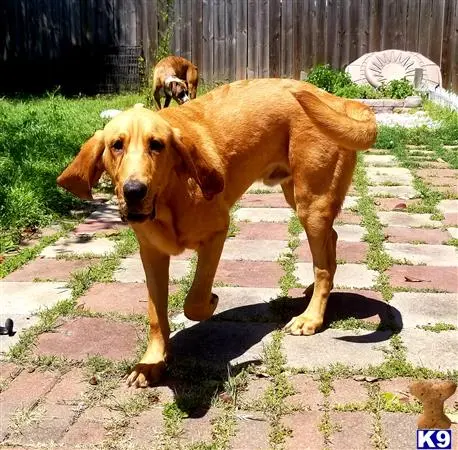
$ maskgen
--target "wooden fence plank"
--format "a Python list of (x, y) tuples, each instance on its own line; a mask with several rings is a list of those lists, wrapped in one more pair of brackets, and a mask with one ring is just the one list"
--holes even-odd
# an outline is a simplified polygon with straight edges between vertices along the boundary
[(247, 18), (248, 16), (247, 25), (247, 78), (254, 78), (258, 76), (257, 55), (257, 46), (256, 48), (257, 41), (256, 37), (258, 20), (257, 22), (257, 0), (248, 0), (247, 7)]
[(302, 30), (302, 58), (304, 70), (308, 72), (313, 65), (312, 35), (313, 32), (312, 27), (312, 16), (311, 5), (309, 1), (305, 1), (304, 6)]
[(430, 32), (430, 36), (428, 56), (432, 61), (439, 65), (441, 64), (441, 58), (442, 46), (443, 42), (441, 38), (439, 38), (443, 36), (444, 28), (444, 20), (445, 4), (445, 0), (435, 0), (432, 10), (432, 16), (431, 21), (429, 25)]
[(199, 71), (199, 76), (201, 76), (202, 55), (203, 19), (203, 9), (202, 0), (194, 0), (192, 3), (192, 9), (191, 16), (192, 14), (191, 25), (192, 34), (191, 53), (191, 60), (197, 67)]
[(258, 28), (258, 39), (259, 47), (258, 62), (259, 64), (258, 77), (269, 77), (269, 0), (259, 0)]
[(236, 73), (236, 48), (235, 44), (236, 34), (236, 11), (237, 5), (236, 0), (226, 0), (226, 21), (225, 25), (226, 33), (225, 60), (226, 69), (225, 72), (225, 79), (231, 81), (235, 79)]
[(382, 50), (382, 41), (381, 37), (382, 27), (382, 20), (383, 0), (369, 0), (370, 2), (369, 36), (369, 52), (379, 51)]
[(349, 32), (347, 38), (349, 40), (348, 59), (345, 60), (342, 67), (347, 65), (359, 57), (359, 34), (361, 25), (360, 22), (360, 4), (359, 0), (351, 0), (348, 8), (349, 12)]
[(358, 37), (359, 44), (358, 49), (358, 53), (357, 57), (359, 57), (370, 51), (369, 50), (369, 23), (370, 19), (369, 6), (369, 2), (366, 0), (360, 0), (360, 4), (359, 6), (360, 10), (359, 31), (359, 39)]
[[(430, 49), (431, 29), (429, 25), (431, 23), (433, 11), (433, 0), (421, 0), (420, 5), (420, 15), (418, 40), (419, 44), (418, 47), (420, 52), (426, 56), (430, 58)], [(436, 33), (436, 30), (433, 32)], [(432, 35), (435, 36), (435, 34)]]
[(191, 17), (191, 10), (192, 2), (185, 0), (181, 0), (181, 15), (180, 19), (181, 23), (181, 51), (180, 56), (190, 60), (192, 59), (192, 40)]
[(293, 44), (292, 55), (293, 65), (292, 69), (291, 74), (293, 78), (299, 79), (301, 70), (304, 70), (304, 62), (302, 56), (302, 47), (303, 43), (302, 32), (303, 28), (302, 27), (304, 15), (303, 11), (304, 1), (293, 2)]
[(458, 90), (458, 9), (458, 5), (456, 1), (452, 0), (447, 0), (445, 4), (444, 13), (444, 20), (443, 37), (442, 41), (443, 49), (441, 60), (441, 68), (443, 87), (451, 89), (454, 85), (456, 90)]
[(290, 77), (291, 75), (292, 64), (293, 44), (293, 7), (292, 9), (293, 2), (282, 2), (281, 29), (281, 77)]
[(172, 46), (172, 53), (176, 55), (181, 55), (181, 34), (182, 30), (181, 15), (181, 0), (175, 0), (174, 4), (173, 15), (173, 19), (174, 27), (173, 25)]
[(406, 35), (405, 50), (410, 51), (418, 51), (418, 44), (419, 22), (419, 12), (420, 0), (407, 0), (406, 23)]
[(236, 6), (235, 37), (236, 42), (235, 45), (235, 79), (246, 79), (247, 61), (247, 0), (236, 0)]
[(338, 1), (336, 0), (330, 0), (326, 3), (325, 20), (326, 25), (325, 48), (325, 57), (326, 61), (334, 67), (339, 67), (337, 44), (338, 46), (337, 31), (337, 12), (339, 8)]
[(207, 82), (211, 82), (214, 80), (213, 75), (214, 38), (213, 25), (213, 15), (212, 10), (213, 4), (213, 0), (203, 0), (203, 35), (202, 50), (203, 54), (202, 63), (202, 78)]
[(213, 5), (214, 34), (215, 38), (214, 45), (214, 57), (213, 76), (215, 80), (224, 80), (225, 60), (225, 30), (224, 28), (225, 24), (224, 15), (225, 7), (224, 0), (214, 0)]
[(281, 0), (270, 0), (269, 3), (269, 75), (272, 77), (280, 77), (280, 70), (281, 40)]

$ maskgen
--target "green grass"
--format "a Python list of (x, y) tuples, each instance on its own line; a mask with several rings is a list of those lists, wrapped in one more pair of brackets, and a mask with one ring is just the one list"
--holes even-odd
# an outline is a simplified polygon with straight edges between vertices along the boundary
[(300, 246), (299, 234), (304, 230), (296, 214), (293, 214), (288, 224), (288, 229), (289, 235), (288, 246), (289, 250), (287, 251), (280, 257), (278, 261), (284, 272), (280, 279), (279, 284), (281, 291), (281, 295), (284, 297), (288, 296), (289, 290), (296, 287), (301, 287), (296, 276), (294, 274), (295, 268), (298, 258), (294, 251)]
[(290, 434), (291, 430), (285, 427), (280, 420), (282, 416), (290, 412), (290, 408), (284, 402), (285, 398), (295, 393), (293, 386), (291, 384), (285, 371), (285, 363), (286, 361), (281, 349), (283, 334), (279, 331), (273, 331), (270, 343), (264, 347), (262, 358), (266, 371), (269, 376), (271, 381), (262, 398), (259, 405), (266, 415), (270, 424), (269, 440), (271, 449), (282, 449), (287, 438)]
[(235, 220), (234, 213), (240, 208), (240, 204), (238, 202), (231, 208), (230, 213), (230, 221), (228, 230), (227, 235), (227, 237), (234, 237), (238, 234), (239, 230), (239, 228)]
[(103, 127), (104, 121), (98, 116), (103, 109), (118, 108), (123, 109), (143, 100), (141, 95), (98, 96), (89, 98), (68, 98), (52, 94), (40, 98), (14, 99), (0, 98), (0, 241), (5, 249), (13, 247), (19, 242), (22, 229), (48, 225), (68, 215), (70, 210), (81, 204), (74, 196), (56, 187), (56, 178), (74, 156), (83, 142), (91, 136), (95, 130)]
[(174, 294), (169, 295), (169, 314), (173, 314), (178, 312), (182, 310), (184, 305), (185, 298), (191, 287), (193, 282), (196, 270), (197, 264), (197, 256), (198, 255), (194, 254), (190, 261), (190, 268), (187, 274), (178, 281), (178, 289)]
[(436, 323), (431, 325), (427, 325), (417, 326), (417, 328), (432, 332), (439, 333), (443, 331), (446, 331), (457, 330), (456, 326), (452, 324), (442, 322), (438, 322)]
[(374, 288), (381, 293), (384, 300), (389, 301), (393, 295), (393, 291), (390, 285), (388, 276), (384, 273), (393, 263), (392, 259), (385, 251), (382, 244), (385, 240), (385, 234), (382, 226), (378, 218), (373, 200), (370, 196), (368, 190), (368, 182), (363, 164), (361, 155), (358, 155), (358, 160), (354, 176), (354, 181), (355, 187), (360, 197), (358, 201), (358, 210), (362, 217), (362, 224), (366, 229), (366, 233), (364, 239), (369, 245), (367, 256), (367, 264), (368, 268), (379, 272)]
[[(399, 149), (404, 149), (406, 144), (415, 145), (423, 145), (425, 150), (433, 151), (436, 157), (440, 158), (447, 162), (453, 168), (458, 168), (458, 152), (454, 149), (446, 149), (443, 145), (458, 145), (458, 113), (447, 108), (442, 107), (427, 100), (424, 104), (424, 108), (431, 118), (441, 123), (441, 126), (436, 129), (432, 129), (424, 127), (409, 129), (398, 127), (392, 127), (380, 126), (378, 129), (378, 135), (376, 144), (376, 148), (389, 149), (398, 156)], [(410, 159), (411, 167), (417, 167), (418, 163)]]

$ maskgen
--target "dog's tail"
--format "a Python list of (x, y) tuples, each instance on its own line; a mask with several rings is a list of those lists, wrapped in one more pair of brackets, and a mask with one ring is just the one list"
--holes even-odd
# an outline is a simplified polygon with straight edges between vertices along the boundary
[(292, 93), (309, 117), (319, 128), (322, 132), (333, 139), (343, 147), (348, 149), (357, 150), (361, 150), (369, 148), (375, 141), (377, 132), (375, 115), (371, 109), (359, 102), (340, 98), (323, 92), (317, 95), (307, 90), (301, 90)]

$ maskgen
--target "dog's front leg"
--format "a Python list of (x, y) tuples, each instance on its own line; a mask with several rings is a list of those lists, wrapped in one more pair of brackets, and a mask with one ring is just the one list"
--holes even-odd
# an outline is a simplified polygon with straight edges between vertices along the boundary
[(218, 232), (213, 238), (204, 243), (198, 250), (198, 259), (196, 273), (191, 287), (185, 300), (184, 309), (184, 314), (188, 319), (198, 321), (205, 320), (211, 317), (218, 303), (218, 298), (216, 294), (212, 294), (211, 289), (223, 248), (227, 233), (227, 229), (222, 232)]
[(161, 96), (158, 89), (154, 93), (154, 97), (158, 110), (162, 109), (161, 102)]
[(170, 107), (169, 106), (172, 99), (172, 96), (167, 94), (166, 95), (166, 100), (165, 98), (164, 108)]
[(127, 380), (128, 386), (142, 387), (146, 387), (158, 381), (165, 367), (165, 361), (170, 331), (167, 312), (168, 302), (168, 288), (170, 256), (163, 253), (153, 247), (140, 244), (140, 252), (143, 265), (145, 271), (148, 291), (148, 313), (150, 325), (148, 347), (140, 362), (136, 365)]

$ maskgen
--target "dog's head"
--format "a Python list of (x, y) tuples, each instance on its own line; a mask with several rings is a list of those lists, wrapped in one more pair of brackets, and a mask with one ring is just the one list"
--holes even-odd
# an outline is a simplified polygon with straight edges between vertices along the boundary
[(136, 107), (120, 114), (107, 124), (104, 130), (97, 131), (83, 146), (76, 157), (57, 179), (57, 183), (82, 199), (92, 199), (91, 190), (105, 169), (112, 178), (119, 201), (121, 216), (130, 221), (142, 221), (155, 218), (157, 201), (164, 192), (174, 170), (180, 171), (184, 168), (199, 186), (204, 197), (209, 200), (224, 189), (224, 179), (215, 155), (211, 155), (197, 148), (193, 143), (181, 138), (179, 130), (173, 127), (156, 113), (141, 107)]
[(175, 101), (180, 105), (190, 100), (188, 89), (186, 82), (176, 77), (168, 77), (165, 81), (165, 88), (170, 94)]

